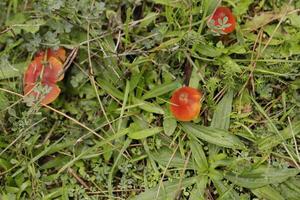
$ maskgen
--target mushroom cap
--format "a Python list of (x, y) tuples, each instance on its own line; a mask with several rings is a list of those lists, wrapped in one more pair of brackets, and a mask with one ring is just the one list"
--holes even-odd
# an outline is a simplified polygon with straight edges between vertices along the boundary
[(49, 92), (46, 94), (42, 96), (42, 94), (41, 93), (34, 90), (35, 85), (34, 84), (26, 85), (24, 88), (24, 93), (25, 95), (30, 96), (32, 95), (37, 98), (41, 98), (41, 103), (44, 104), (48, 104), (54, 101), (59, 95), (61, 91), (59, 87), (55, 84), (48, 84), (42, 83), (42, 86), (45, 86), (49, 87)]
[[(60, 93), (60, 88), (56, 84), (57, 82), (62, 80), (64, 77), (63, 69), (63, 65), (62, 61), (66, 60), (65, 49), (60, 48), (56, 51), (49, 49), (47, 52), (47, 57), (45, 57), (45, 52), (39, 52), (31, 63), (29, 64), (24, 76), (24, 94), (33, 95), (37, 98), (41, 98), (41, 104), (48, 104), (52, 102), (57, 98)], [(45, 88), (49, 88), (48, 93), (43, 95), (33, 88), (38, 84), (41, 84)]]
[(190, 121), (194, 119), (199, 115), (201, 107), (201, 102), (200, 102), (202, 95), (200, 91), (194, 88), (190, 87), (183, 87), (178, 89), (172, 94), (171, 101), (170, 109), (173, 115), (177, 120), (182, 121)]
[[(230, 33), (234, 31), (235, 30), (236, 22), (235, 18), (232, 13), (230, 9), (227, 7), (222, 6), (217, 8), (211, 17), (208, 21), (208, 23), (214, 31), (220, 31), (224, 34)], [(211, 25), (210, 22), (213, 22)], [(217, 29), (217, 28), (221, 28), (222, 29)], [(227, 19), (224, 18), (228, 17), (227, 18)]]
[[(29, 84), (36, 83), (39, 79), (41, 76), (41, 81), (44, 82), (51, 83), (55, 83), (62, 80), (64, 76), (63, 71), (63, 65), (58, 59), (54, 57), (50, 57), (47, 61), (43, 61), (44, 57), (38, 56), (30, 63), (25, 73), (24, 78), (24, 85)], [(42, 77), (41, 75), (42, 72)]]

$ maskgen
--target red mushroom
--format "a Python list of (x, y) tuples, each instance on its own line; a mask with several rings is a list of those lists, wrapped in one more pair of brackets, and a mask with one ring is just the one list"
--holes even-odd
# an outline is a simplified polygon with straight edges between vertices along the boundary
[(190, 121), (194, 119), (199, 115), (201, 107), (201, 102), (200, 102), (202, 95), (202, 93), (198, 90), (194, 88), (190, 87), (184, 87), (180, 88), (174, 92), (171, 98), (171, 107), (170, 105), (171, 112), (176, 119), (180, 121)]
[[(54, 101), (59, 95), (61, 90), (56, 84), (58, 81), (62, 80), (64, 75), (63, 70), (63, 65), (62, 61), (66, 60), (65, 50), (61, 48), (55, 51), (51, 50), (52, 49), (47, 50), (47, 57), (45, 57), (45, 52), (39, 52), (34, 59), (29, 65), (25, 73), (24, 78), (24, 92), (26, 96), (31, 96), (36, 97), (33, 99), (40, 99), (42, 104), (48, 104)], [(41, 92), (34, 88), (40, 84), (45, 91)], [(47, 93), (42, 93), (45, 92)]]
[(230, 9), (226, 7), (218, 7), (208, 21), (208, 27), (214, 32), (220, 34), (226, 34), (230, 33), (234, 31), (236, 25), (236, 21)]

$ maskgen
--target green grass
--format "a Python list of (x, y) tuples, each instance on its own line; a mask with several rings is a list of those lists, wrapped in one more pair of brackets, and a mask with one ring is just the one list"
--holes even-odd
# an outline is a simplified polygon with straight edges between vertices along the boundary
[[(2, 0), (0, 4), (0, 102), (0, 200), (23, 199), (125, 199), (148, 200), (188, 199), (192, 200), (207, 199), (231, 200), (235, 199), (298, 200), (300, 196), (300, 156), (299, 151), (300, 115), (300, 29), (299, 2), (291, 0), (257, 1), (253, 0), (147, 0), (143, 1), (125, 0), (100, 1), (96, 0)], [(23, 99), (23, 72), (39, 49), (64, 47), (70, 56), (78, 50), (77, 54), (59, 85), (62, 91), (58, 99), (48, 106), (35, 105), (28, 107)], [(169, 111), (171, 92), (185, 84), (200, 89), (203, 94), (201, 115), (193, 121), (186, 123), (176, 121)], [(212, 35), (206, 24), (208, 18), (217, 5), (230, 6), (239, 24), (234, 32), (225, 36)]]

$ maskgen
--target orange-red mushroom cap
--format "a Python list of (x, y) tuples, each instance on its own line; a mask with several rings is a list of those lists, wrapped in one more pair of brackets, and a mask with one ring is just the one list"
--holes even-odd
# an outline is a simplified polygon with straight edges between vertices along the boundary
[(229, 8), (221, 6), (222, 7), (218, 7), (208, 21), (208, 25), (211, 29), (214, 32), (222, 34), (226, 34), (230, 33), (234, 31), (236, 25), (236, 21), (234, 16)]
[(170, 108), (171, 112), (176, 119), (180, 121), (190, 121), (198, 117), (201, 107), (201, 103), (200, 101), (202, 97), (202, 95), (200, 91), (194, 88), (190, 87), (183, 87), (178, 89), (173, 93), (173, 94), (171, 98), (171, 104)]
[[(48, 104), (54, 101), (58, 96), (61, 90), (56, 84), (57, 82), (62, 80), (64, 76), (63, 69), (63, 65), (62, 61), (66, 59), (65, 51), (62, 47), (57, 50), (53, 50), (49, 49), (47, 51), (47, 57), (45, 57), (45, 52), (39, 52), (34, 59), (29, 65), (25, 72), (24, 79), (24, 91), (25, 95), (31, 96), (32, 95), (37, 98), (41, 98), (41, 104)], [(39, 84), (44, 88), (48, 89), (46, 94), (42, 94), (33, 88)]]

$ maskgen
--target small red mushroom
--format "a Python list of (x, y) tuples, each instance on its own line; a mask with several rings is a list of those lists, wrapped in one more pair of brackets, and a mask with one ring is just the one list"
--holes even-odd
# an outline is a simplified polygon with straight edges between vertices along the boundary
[[(65, 49), (60, 48), (56, 51), (49, 49), (47, 51), (47, 57), (45, 57), (45, 52), (39, 52), (34, 59), (29, 65), (25, 73), (24, 78), (24, 93), (27, 97), (33, 95), (34, 98), (40, 99), (42, 104), (48, 104), (54, 101), (59, 95), (61, 90), (56, 84), (57, 82), (62, 80), (64, 75), (63, 70), (63, 64), (62, 62), (66, 60)], [(42, 94), (42, 92), (35, 89), (35, 88), (39, 83), (47, 92), (46, 94)]]
[(230, 33), (234, 31), (236, 25), (236, 21), (230, 9), (226, 7), (218, 7), (209, 19), (207, 25), (208, 23), (208, 27), (214, 32), (220, 34), (226, 34)]
[(201, 103), (200, 101), (202, 97), (202, 93), (198, 90), (194, 88), (190, 87), (183, 87), (178, 89), (173, 93), (173, 94), (171, 98), (171, 104), (170, 108), (171, 112), (176, 119), (180, 121), (190, 121), (198, 117), (201, 107)]

